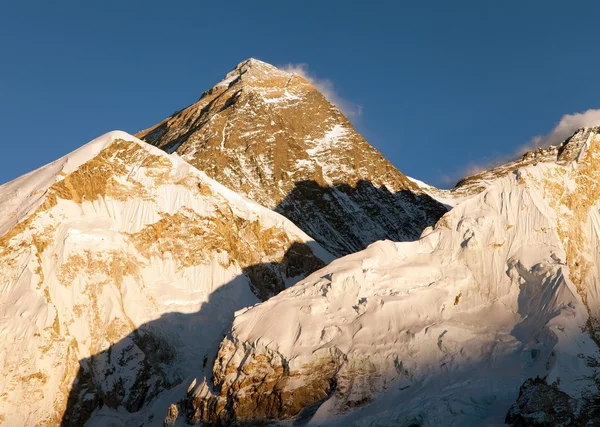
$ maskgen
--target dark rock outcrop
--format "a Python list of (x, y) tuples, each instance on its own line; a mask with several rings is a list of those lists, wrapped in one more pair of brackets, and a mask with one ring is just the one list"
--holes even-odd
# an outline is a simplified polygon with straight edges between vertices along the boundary
[(517, 401), (510, 409), (506, 417), (505, 421), (512, 426), (519, 427), (534, 427), (569, 426), (578, 425), (577, 420), (577, 401), (564, 392), (560, 391), (556, 385), (548, 385), (545, 380), (538, 378), (527, 380), (521, 387)]

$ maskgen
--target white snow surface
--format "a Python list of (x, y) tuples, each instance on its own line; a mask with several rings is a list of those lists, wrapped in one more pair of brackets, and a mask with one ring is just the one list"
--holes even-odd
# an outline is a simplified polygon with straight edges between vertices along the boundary
[[(130, 330), (145, 326), (163, 328), (162, 337), (178, 350), (177, 372), (168, 372), (180, 384), (158, 396), (136, 414), (105, 407), (95, 413), (87, 425), (161, 425), (169, 405), (184, 397), (188, 388), (209, 378), (215, 351), (234, 310), (238, 310), (228, 338), (238, 346), (230, 361), (241, 365), (248, 351), (278, 353), (292, 372), (322, 354), (341, 354), (337, 391), (316, 412), (309, 425), (382, 426), (410, 424), (467, 426), (502, 424), (508, 408), (516, 400), (521, 383), (538, 375), (551, 382), (560, 378), (560, 388), (576, 398), (596, 386), (589, 378), (597, 372), (585, 360), (598, 357), (598, 348), (585, 330), (589, 310), (596, 316), (600, 311), (600, 212), (597, 201), (579, 225), (585, 237), (581, 248), (591, 264), (585, 279), (587, 308), (571, 279), (564, 239), (557, 230), (574, 214), (570, 208), (553, 200), (556, 187), (564, 193), (584, 191), (575, 182), (579, 164), (539, 163), (495, 181), (482, 193), (462, 200), (417, 242), (403, 243), (380, 241), (361, 252), (338, 259), (294, 286), (295, 277), (285, 284), (292, 287), (259, 305), (239, 267), (217, 250), (206, 264), (182, 267), (171, 253), (144, 259), (127, 237), (164, 217), (182, 211), (208, 218), (220, 209), (228, 209), (240, 219), (257, 220), (263, 228), (278, 227), (291, 239), (307, 243), (319, 258), (329, 262), (330, 256), (287, 219), (223, 187), (176, 156), (169, 155), (123, 132), (110, 132), (61, 159), (0, 187), (0, 238), (20, 223), (32, 220), (0, 250), (0, 336), (4, 343), (0, 358), (0, 423), (10, 426), (35, 425), (61, 415), (56, 396), (70, 388), (78, 362), (121, 341)], [(126, 140), (169, 162), (167, 183), (160, 183), (142, 164), (129, 167), (127, 176), (115, 177), (125, 186), (131, 177), (151, 194), (121, 200), (108, 196), (79, 203), (59, 198), (54, 207), (38, 213), (52, 185), (68, 176), (117, 140)], [(120, 270), (120, 256), (134, 259), (139, 267), (135, 274), (123, 273), (119, 283), (108, 270), (76, 274), (65, 284), (63, 267), (72, 256), (85, 256), (88, 267), (98, 263)], [(172, 182), (192, 176), (212, 191), (202, 199), (187, 187)], [(52, 238), (41, 251), (27, 240), (52, 228)], [(576, 161), (595, 155), (589, 144), (600, 144), (598, 136), (590, 136)], [(347, 402), (367, 402), (349, 411)], [(133, 378), (139, 373), (133, 368), (123, 376)], [(105, 386), (111, 385), (112, 374), (106, 373)], [(111, 338), (111, 325), (121, 325)], [(300, 377), (291, 387), (303, 383)]]
[(422, 191), (448, 208), (451, 209), (458, 204), (477, 193), (459, 192), (451, 190), (445, 190), (437, 188), (415, 178), (407, 176), (408, 179), (419, 187)]
[[(286, 218), (243, 197), (214, 181), (176, 156), (170, 155), (124, 132), (114, 131), (100, 137), (58, 160), (0, 187), (0, 238), (19, 223), (29, 221), (22, 232), (15, 234), (0, 250), (0, 339), (3, 343), (0, 358), (0, 424), (10, 426), (31, 426), (46, 422), (57, 426), (80, 361), (111, 346), (142, 325), (152, 328), (177, 350), (177, 371), (168, 374), (181, 385), (162, 394), (140, 412), (132, 415), (121, 409), (114, 411), (106, 407), (92, 417), (91, 424), (104, 425), (149, 422), (160, 426), (170, 404), (182, 398), (195, 377), (203, 375), (202, 361), (204, 357), (212, 358), (234, 311), (258, 303), (239, 265), (225, 253), (216, 250), (205, 264), (186, 266), (177, 262), (177, 255), (169, 252), (146, 259), (129, 240), (129, 236), (165, 216), (183, 212), (191, 217), (210, 217), (218, 210), (226, 211), (243, 220), (258, 221), (263, 230), (274, 226), (283, 232), (289, 240), (307, 243), (316, 256), (328, 262), (331, 256)], [(49, 209), (39, 211), (52, 185), (72, 173), (112, 144), (117, 139), (138, 145), (149, 154), (168, 160), (171, 166), (158, 170), (168, 175), (167, 181), (162, 183), (141, 164), (127, 165), (127, 175), (114, 178), (127, 187), (134, 181), (144, 189), (146, 196), (137, 195), (135, 185), (125, 201), (108, 196), (79, 203), (61, 198)], [(201, 199), (190, 186), (175, 184), (180, 178), (211, 189), (209, 194)], [(51, 229), (49, 241), (43, 250), (31, 245), (31, 237), (43, 234)], [(72, 257), (82, 258), (85, 268), (71, 275), (65, 269)], [(127, 259), (135, 265), (135, 272), (127, 271)], [(133, 380), (137, 373), (134, 369), (128, 376)], [(109, 387), (112, 378), (104, 372)], [(93, 270), (97, 264), (106, 266)]]
[[(378, 241), (363, 251), (339, 259), (266, 302), (237, 313), (229, 338), (235, 346), (229, 365), (244, 365), (247, 354), (278, 354), (292, 372), (323, 355), (341, 354), (336, 391), (318, 410), (309, 425), (370, 426), (410, 425), (431, 426), (501, 425), (524, 380), (539, 375), (551, 382), (560, 378), (560, 388), (576, 398), (596, 387), (590, 379), (597, 369), (587, 365), (586, 357), (598, 358), (598, 348), (584, 328), (589, 314), (571, 278), (564, 243), (557, 230), (561, 219), (572, 215), (564, 205), (554, 206), (550, 189), (560, 185), (565, 193), (582, 191), (573, 184), (579, 165), (575, 162), (568, 165), (542, 164), (527, 167), (492, 183), (486, 191), (460, 202), (432, 228), (426, 229), (420, 241), (405, 243)], [(588, 305), (596, 316), (600, 302), (599, 283), (600, 214), (597, 200), (580, 225), (586, 237), (580, 250), (588, 253), (592, 267), (585, 280)], [(600, 145), (600, 137), (590, 138), (579, 157), (580, 161), (593, 139)], [(356, 409), (349, 409), (348, 402), (365, 402)]]

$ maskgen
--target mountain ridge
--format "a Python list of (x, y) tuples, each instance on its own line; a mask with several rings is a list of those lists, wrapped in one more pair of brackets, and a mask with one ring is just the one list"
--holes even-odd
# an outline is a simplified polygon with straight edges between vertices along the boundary
[[(0, 420), (9, 425), (60, 425), (81, 425), (102, 405), (136, 411), (167, 389), (178, 388), (203, 357), (211, 357), (233, 311), (268, 298), (328, 262), (332, 256), (287, 219), (238, 195), (184, 162), (123, 132), (112, 132), (95, 140), (63, 158), (0, 187), (0, 201), (4, 213), (0, 243), (0, 276), (4, 279), (0, 293), (0, 334), (5, 344), (0, 363), (4, 375), (0, 380)], [(138, 329), (143, 325), (169, 312), (194, 313), (210, 302), (213, 317), (197, 317), (183, 328), (173, 328), (173, 321), (163, 323), (162, 328)], [(66, 408), (76, 408), (76, 418), (63, 419)], [(114, 355), (111, 349), (115, 344), (121, 345)]]
[[(218, 181), (253, 200), (286, 216), (333, 254), (342, 255), (362, 249), (379, 239), (416, 240), (424, 228), (433, 224), (447, 209), (432, 199), (395, 167), (357, 133), (346, 117), (303, 77), (252, 59), (243, 62), (193, 104), (136, 136), (168, 152), (174, 152)], [(361, 217), (350, 227), (354, 217)]]
[[(600, 365), (600, 127), (582, 128), (560, 145), (528, 152), (519, 159), (462, 180), (453, 191), (440, 190), (402, 174), (360, 136), (345, 117), (305, 79), (254, 59), (242, 62), (195, 103), (140, 134), (156, 146), (119, 131), (110, 132), (54, 162), (0, 186), (0, 334), (6, 350), (0, 356), (0, 423), (11, 425), (157, 425), (259, 423), (356, 426), (524, 423), (551, 419), (559, 406), (561, 419), (584, 425), (597, 421)], [(208, 170), (200, 172), (187, 159)]]
[[(222, 341), (211, 379), (196, 385), (183, 403), (188, 421), (226, 424), (234, 419), (243, 422), (295, 419), (306, 406), (315, 405), (311, 423), (333, 425), (461, 425), (502, 424), (505, 419), (535, 424), (536, 419), (552, 419), (552, 404), (542, 405), (538, 402), (569, 400), (574, 406), (560, 416), (576, 422), (598, 422), (597, 416), (590, 421), (600, 389), (597, 381), (599, 353), (597, 326), (600, 313), (600, 251), (600, 191), (597, 183), (600, 169), (600, 134), (594, 129), (575, 133), (578, 149), (569, 161), (531, 163), (491, 182), (487, 189), (460, 202), (417, 242), (397, 243), (382, 240), (359, 252), (336, 260), (288, 290), (262, 304), (237, 313), (229, 333)], [(546, 390), (533, 380), (537, 376), (549, 384)], [(279, 318), (279, 329), (268, 328), (274, 318)], [(294, 313), (281, 319), (281, 312)]]
[(467, 175), (460, 179), (453, 188), (447, 190), (434, 187), (413, 178), (409, 178), (426, 193), (441, 203), (451, 207), (483, 191), (496, 180), (501, 178), (521, 168), (538, 163), (551, 163), (566, 164), (576, 159), (590, 134), (600, 132), (600, 127), (589, 126), (578, 129), (561, 143), (557, 145), (542, 146), (526, 150), (518, 157), (513, 160), (483, 170), (473, 174)]

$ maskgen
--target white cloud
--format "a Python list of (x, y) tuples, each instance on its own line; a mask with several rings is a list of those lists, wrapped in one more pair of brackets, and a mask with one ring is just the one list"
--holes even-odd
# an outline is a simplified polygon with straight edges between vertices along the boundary
[(319, 92), (323, 94), (328, 101), (335, 105), (348, 117), (358, 117), (362, 115), (363, 107), (348, 100), (343, 98), (337, 93), (331, 80), (324, 78), (319, 78), (309, 72), (307, 64), (303, 63), (297, 64), (288, 64), (279, 68), (287, 72), (294, 73), (304, 78), (312, 84)]

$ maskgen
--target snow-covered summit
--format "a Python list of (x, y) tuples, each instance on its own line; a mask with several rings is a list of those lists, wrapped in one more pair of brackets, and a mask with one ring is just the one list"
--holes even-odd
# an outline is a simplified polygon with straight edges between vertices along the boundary
[(279, 69), (272, 65), (254, 58), (250, 58), (240, 63), (230, 72), (226, 76), (223, 80), (215, 85), (215, 87), (231, 84), (237, 80), (240, 79), (247, 83), (255, 85), (261, 82), (275, 78), (291, 78), (293, 74)]
[[(176, 156), (170, 155), (124, 132), (110, 132), (54, 162), (0, 187), (0, 340), (4, 343), (0, 356), (0, 424), (12, 426), (55, 425), (81, 425), (103, 405), (103, 417), (111, 415), (111, 408), (135, 412), (135, 424), (154, 417), (154, 408), (163, 415), (166, 411), (160, 396), (184, 396), (192, 377), (202, 371), (202, 360), (213, 358), (223, 331), (235, 311), (254, 304), (284, 289), (329, 261), (330, 255), (286, 218), (222, 186)], [(120, 425), (130, 422), (124, 412), (118, 415)]]
[[(49, 164), (20, 177), (10, 182), (0, 186), (0, 207), (2, 214), (2, 222), (0, 222), (0, 235), (5, 233), (7, 229), (27, 215), (33, 207), (44, 199), (44, 194), (49, 187), (63, 176), (75, 170), (82, 164), (94, 157), (116, 139), (126, 139), (132, 142), (147, 146), (144, 142), (122, 131), (113, 131), (95, 139), (69, 154)], [(159, 150), (149, 147), (157, 155), (162, 155)]]

